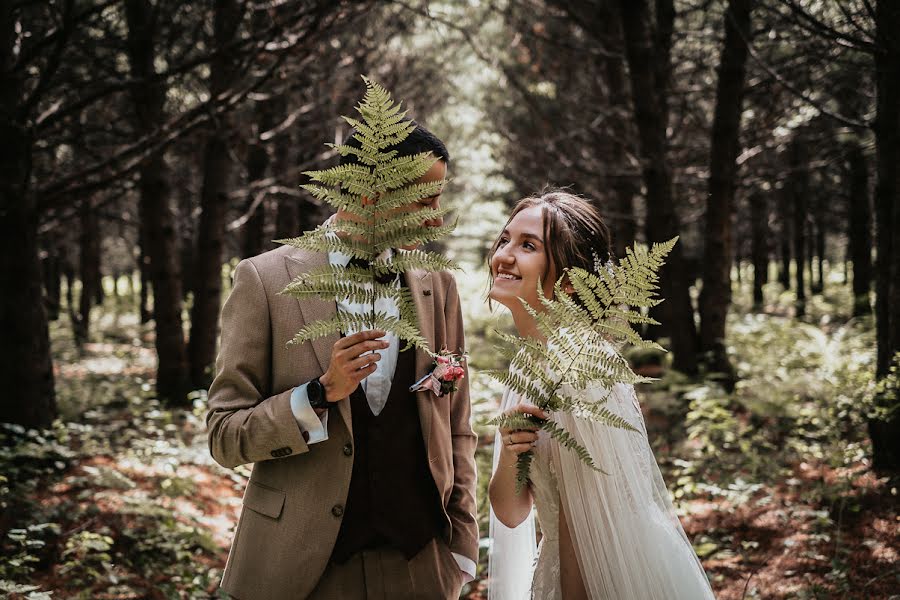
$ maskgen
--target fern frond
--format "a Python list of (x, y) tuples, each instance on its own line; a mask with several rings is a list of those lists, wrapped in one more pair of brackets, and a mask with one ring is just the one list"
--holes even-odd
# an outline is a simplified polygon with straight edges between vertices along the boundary
[(410, 251), (397, 251), (389, 261), (376, 260), (371, 263), (378, 274), (389, 272), (407, 272), (413, 270), (422, 270), (434, 272), (460, 269), (452, 260), (438, 254), (416, 250)]

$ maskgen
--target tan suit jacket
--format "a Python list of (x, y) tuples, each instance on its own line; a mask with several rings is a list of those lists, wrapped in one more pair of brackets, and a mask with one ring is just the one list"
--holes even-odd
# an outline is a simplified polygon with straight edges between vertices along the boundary
[[(297, 275), (328, 262), (327, 256), (286, 246), (240, 262), (235, 272), (234, 287), (223, 308), (221, 344), (216, 366), (217, 374), (209, 391), (208, 434), (210, 451), (215, 461), (228, 468), (253, 462), (253, 471), (243, 499), (243, 507), (222, 581), (223, 590), (240, 599), (293, 600), (307, 597), (325, 570), (339, 530), (352, 470), (352, 424), (349, 398), (342, 399), (328, 417), (328, 440), (307, 446), (291, 410), (289, 399), (294, 387), (325, 373), (337, 334), (300, 345), (285, 345), (306, 324), (335, 315), (336, 302), (314, 299), (300, 301), (278, 293)], [(477, 561), (478, 531), (476, 519), (474, 453), (477, 439), (471, 428), (467, 377), (455, 393), (439, 398), (429, 391), (416, 394), (427, 458), (444, 507), (446, 519), (445, 540), (452, 551)], [(419, 327), (433, 350), (445, 347), (456, 352), (465, 345), (457, 286), (451, 273), (407, 272), (407, 282), (417, 307)], [(419, 377), (431, 370), (431, 358), (417, 349), (416, 373)]]

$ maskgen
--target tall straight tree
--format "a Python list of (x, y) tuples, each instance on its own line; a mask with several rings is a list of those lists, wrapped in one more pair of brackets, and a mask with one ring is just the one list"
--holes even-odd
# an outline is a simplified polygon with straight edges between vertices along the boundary
[[(887, 377), (900, 349), (900, 237), (900, 149), (900, 21), (900, 4), (894, 0), (877, 0), (875, 12), (877, 50), (875, 54), (877, 108), (875, 126), (878, 177), (875, 191), (877, 248), (876, 281), (877, 363), (876, 373), (879, 378)], [(877, 400), (878, 404), (892, 410), (888, 418), (869, 420), (869, 431), (873, 446), (873, 460), (875, 468), (895, 472), (900, 471), (900, 415), (897, 385), (887, 389)]]
[[(674, 18), (674, 8), (670, 0), (658, 0), (655, 27), (651, 25), (651, 15), (647, 0), (620, 0), (619, 7), (631, 88), (633, 115), (638, 132), (642, 174), (646, 189), (647, 220), (646, 231), (647, 242), (662, 242), (678, 235), (680, 227), (673, 200), (671, 171), (668, 162), (667, 122), (668, 118), (667, 100), (668, 86), (671, 70), (671, 37)], [(660, 314), (670, 333), (674, 369), (690, 374), (696, 373), (698, 342), (690, 293), (690, 280), (681, 245), (676, 245), (661, 272), (660, 285), (665, 302), (660, 305)]]
[[(8, 391), (0, 405), (0, 421), (15, 423), (30, 427), (48, 426), (56, 416), (55, 391), (47, 320), (43, 301), (37, 235), (38, 219), (36, 198), (30, 187), (33, 140), (29, 124), (29, 99), (22, 81), (27, 69), (17, 61), (23, 47), (27, 50), (34, 44), (49, 42), (45, 37), (31, 34), (29, 39), (21, 33), (34, 34), (29, 23), (23, 24), (19, 12), (12, 2), (1, 2), (0, 7), (0, 270), (0, 379)], [(67, 35), (65, 23), (57, 32), (57, 37), (46, 45), (61, 53)]]
[[(215, 360), (218, 318), (221, 300), (222, 270), (226, 216), (228, 208), (229, 175), (233, 167), (228, 145), (231, 117), (226, 113), (212, 122), (204, 151), (203, 166), (203, 179), (200, 198), (201, 214), (198, 228), (193, 277), (193, 302), (190, 315), (191, 331), (188, 352), (191, 380), (194, 387), (206, 387), (211, 380), (210, 368)], [(216, 0), (214, 4), (213, 37), (216, 53), (210, 64), (209, 93), (212, 98), (217, 98), (231, 89), (238, 75), (239, 57), (233, 50), (238, 29), (242, 21), (245, 3), (237, 0)]]
[(802, 133), (797, 132), (788, 149), (788, 159), (789, 171), (786, 197), (790, 199), (793, 218), (793, 247), (795, 262), (796, 298), (796, 316), (801, 317), (805, 316), (806, 299), (805, 284), (806, 254), (806, 227), (809, 177), (808, 170), (809, 157), (807, 143), (802, 137)]
[(858, 140), (854, 139), (846, 145), (847, 178), (849, 182), (848, 199), (848, 253), (852, 263), (853, 274), (854, 316), (871, 315), (871, 304), (869, 296), (872, 285), (872, 244), (871, 221), (871, 203), (869, 193), (868, 169), (863, 150)]
[[(149, 260), (148, 270), (153, 293), (153, 312), (155, 320), (155, 344), (158, 357), (157, 390), (160, 397), (175, 403), (183, 401), (190, 387), (187, 356), (182, 324), (182, 292), (181, 269), (171, 203), (171, 189), (168, 170), (163, 150), (157, 149), (151, 153), (138, 169), (143, 249)], [(125, 12), (128, 29), (127, 50), (133, 80), (132, 95), (135, 112), (135, 125), (140, 135), (150, 136), (164, 123), (165, 84), (157, 75), (155, 68), (160, 4), (154, 5), (148, 0), (125, 0)]]
[(763, 287), (768, 282), (768, 271), (769, 255), (768, 238), (769, 234), (767, 221), (768, 211), (766, 196), (763, 192), (756, 190), (750, 195), (751, 225), (751, 259), (753, 266), (753, 308), (758, 311), (762, 309), (764, 300)]
[(733, 207), (737, 167), (736, 162), (740, 147), (740, 129), (748, 51), (747, 45), (751, 35), (751, 14), (755, 0), (730, 0), (724, 15), (725, 38), (719, 65), (715, 109), (711, 135), (710, 168), (706, 209), (706, 229), (703, 266), (703, 283), (699, 301), (700, 325), (700, 350), (708, 358), (710, 370), (724, 375), (726, 387), (733, 387), (735, 373), (727, 356), (725, 343), (726, 319), (732, 296), (730, 276), (732, 257), (734, 253), (732, 229)]

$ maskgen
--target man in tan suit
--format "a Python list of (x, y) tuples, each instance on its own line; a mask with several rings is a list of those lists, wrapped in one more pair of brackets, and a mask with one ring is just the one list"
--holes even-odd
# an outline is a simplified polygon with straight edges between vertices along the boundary
[[(438, 398), (431, 391), (409, 392), (409, 386), (432, 369), (431, 358), (421, 350), (399, 351), (404, 342), (382, 331), (348, 332), (347, 337), (329, 336), (298, 346), (285, 345), (304, 325), (333, 316), (336, 310), (360, 311), (364, 308), (346, 301), (298, 300), (278, 293), (298, 274), (326, 264), (347, 264), (350, 258), (336, 253), (320, 254), (285, 246), (238, 263), (232, 291), (223, 309), (221, 345), (215, 379), (209, 391), (208, 431), (211, 456), (225, 467), (254, 463), (222, 582), (223, 590), (241, 600), (457, 598), (462, 584), (474, 576), (478, 553), (478, 531), (475, 514), (475, 437), (471, 428), (467, 378), (456, 392)], [(465, 348), (459, 299), (452, 274), (410, 271), (393, 283), (408, 286), (416, 305), (419, 328), (433, 349), (461, 350)], [(440, 158), (421, 181), (444, 179), (450, 158), (442, 142), (420, 125), (397, 149), (402, 154), (430, 151)], [(439, 195), (419, 201), (409, 208), (439, 207)], [(438, 219), (423, 223), (428, 226), (442, 225)], [(383, 306), (388, 313), (397, 306)]]

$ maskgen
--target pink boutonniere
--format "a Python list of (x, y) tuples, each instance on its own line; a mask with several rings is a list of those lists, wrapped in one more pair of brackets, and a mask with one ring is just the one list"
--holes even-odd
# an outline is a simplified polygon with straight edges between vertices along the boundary
[(434, 369), (408, 388), (413, 392), (424, 390), (431, 390), (436, 396), (440, 397), (448, 393), (454, 392), (458, 389), (457, 381), (465, 377), (465, 371), (462, 365), (468, 356), (464, 353), (459, 355), (442, 349), (435, 357)]

